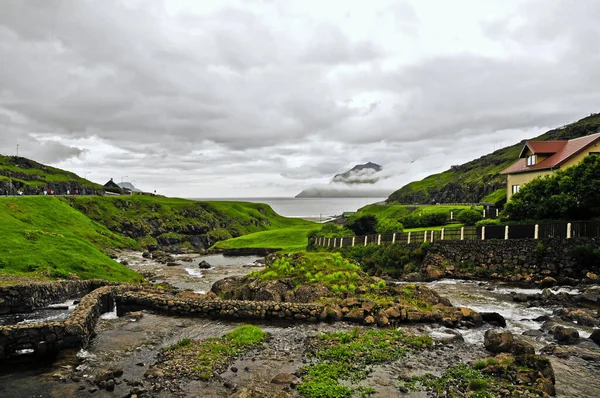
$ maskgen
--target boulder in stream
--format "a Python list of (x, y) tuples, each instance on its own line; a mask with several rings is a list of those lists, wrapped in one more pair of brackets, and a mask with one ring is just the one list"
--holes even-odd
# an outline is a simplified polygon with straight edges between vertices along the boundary
[(485, 332), (484, 339), (484, 345), (487, 350), (493, 352), (493, 353), (510, 352), (512, 344), (514, 339), (513, 334), (509, 331), (489, 330)]
[(496, 312), (484, 312), (480, 313), (481, 316), (483, 321), (490, 324), (501, 327), (506, 327), (506, 321), (504, 317), (500, 314)]
[(579, 332), (575, 329), (562, 326), (558, 326), (553, 329), (553, 335), (555, 339), (561, 343), (566, 344), (575, 344), (579, 341), (580, 335), (579, 337)]
[(212, 265), (206, 261), (204, 260), (202, 260), (198, 265), (199, 268), (202, 269), (208, 269), (212, 268)]
[(589, 339), (593, 341), (597, 344), (600, 345), (600, 329), (595, 329), (591, 334), (589, 338)]

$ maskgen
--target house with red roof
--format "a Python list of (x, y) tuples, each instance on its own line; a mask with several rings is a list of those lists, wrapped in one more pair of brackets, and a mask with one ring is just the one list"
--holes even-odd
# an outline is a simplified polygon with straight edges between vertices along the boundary
[(548, 175), (557, 170), (564, 169), (577, 164), (583, 160), (587, 155), (600, 155), (600, 133), (569, 140), (545, 141), (526, 141), (524, 146), (519, 156), (519, 160), (500, 173), (507, 176), (507, 197), (508, 199), (522, 187), (536, 177)]

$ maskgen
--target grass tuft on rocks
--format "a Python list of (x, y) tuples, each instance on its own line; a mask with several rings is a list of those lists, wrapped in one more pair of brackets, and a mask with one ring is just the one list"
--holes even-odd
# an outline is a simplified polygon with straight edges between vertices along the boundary
[(159, 356), (157, 367), (161, 368), (166, 376), (176, 378), (187, 377), (192, 379), (207, 380), (224, 371), (237, 357), (265, 341), (268, 335), (258, 327), (251, 325), (244, 325), (233, 330), (222, 337), (202, 340), (193, 340), (186, 338), (171, 346), (164, 349)]
[(351, 397), (355, 393), (365, 396), (376, 392), (369, 388), (358, 384), (366, 379), (371, 371), (371, 366), (392, 362), (404, 356), (408, 350), (426, 348), (432, 345), (432, 340), (427, 336), (417, 336), (411, 335), (401, 330), (372, 330), (362, 331), (356, 328), (349, 332), (337, 332), (319, 335), (309, 341), (309, 350), (307, 355), (311, 363), (302, 368), (302, 381), (297, 388), (298, 392), (306, 398), (320, 398), (324, 397), (341, 398)]

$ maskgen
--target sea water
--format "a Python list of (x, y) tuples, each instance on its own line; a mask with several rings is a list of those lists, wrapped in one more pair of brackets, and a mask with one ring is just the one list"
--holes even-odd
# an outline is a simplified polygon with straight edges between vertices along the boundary
[(286, 198), (211, 198), (203, 199), (195, 198), (192, 200), (207, 201), (239, 201), (259, 203), (264, 203), (270, 205), (274, 211), (283, 216), (290, 217), (309, 218), (324, 221), (333, 216), (337, 216), (347, 212), (353, 212), (366, 205), (381, 202), (386, 198), (298, 198), (288, 197)]

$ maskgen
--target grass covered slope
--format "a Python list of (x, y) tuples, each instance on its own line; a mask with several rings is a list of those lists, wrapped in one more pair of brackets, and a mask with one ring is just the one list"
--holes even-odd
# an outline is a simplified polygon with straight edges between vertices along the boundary
[(0, 274), (57, 278), (65, 278), (74, 273), (83, 279), (91, 279), (95, 278), (130, 282), (142, 280), (140, 276), (107, 256), (102, 250), (114, 247), (137, 247), (136, 241), (114, 234), (71, 207), (59, 198), (37, 196), (34, 197), (0, 198), (0, 254)]
[[(500, 196), (500, 192), (488, 198), (487, 196), (506, 188), (505, 176), (501, 176), (499, 173), (516, 161), (525, 142), (521, 142), (514, 145), (500, 149), (492, 153), (438, 174), (431, 175), (420, 181), (411, 182), (393, 193), (388, 197), (388, 202), (411, 204), (444, 203), (479, 203), (485, 196), (487, 202)], [(562, 128), (555, 129), (532, 139), (536, 140), (553, 140), (572, 139), (600, 132), (600, 114), (594, 114)]]
[(26, 158), (13, 156), (4, 156), (0, 155), (0, 194), (13, 194), (17, 191), (21, 191), (28, 195), (43, 194), (44, 189), (48, 189), (53, 191), (57, 194), (66, 194), (68, 189), (72, 194), (76, 190), (90, 194), (96, 194), (103, 191), (102, 186), (91, 182), (78, 176), (74, 173), (42, 164)]
[(71, 197), (67, 199), (72, 206), (94, 220), (102, 224), (111, 230), (135, 239), (143, 246), (151, 249), (160, 248), (173, 251), (202, 249), (210, 247), (216, 242), (256, 232), (307, 225), (307, 221), (283, 217), (274, 212), (270, 206), (258, 203), (210, 201), (206, 202), (174, 198), (140, 196), (122, 197)]
[(307, 233), (319, 227), (314, 223), (306, 221), (306, 224), (300, 224), (296, 226), (268, 231), (258, 232), (227, 240), (218, 242), (212, 248), (222, 249), (239, 248), (259, 248), (280, 249), (286, 252), (292, 252), (305, 250), (307, 246)]

